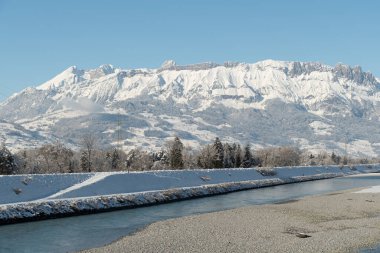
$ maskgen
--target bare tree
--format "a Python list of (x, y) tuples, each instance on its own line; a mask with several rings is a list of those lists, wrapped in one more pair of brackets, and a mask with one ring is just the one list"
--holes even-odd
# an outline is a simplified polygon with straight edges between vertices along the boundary
[(128, 168), (128, 169), (136, 171), (151, 170), (153, 166), (154, 161), (152, 155), (149, 154), (145, 151), (140, 150), (142, 149), (134, 149), (127, 153), (127, 155), (126, 164)]
[(193, 169), (198, 167), (197, 164), (197, 158), (198, 152), (190, 147), (191, 146), (185, 146), (182, 153), (183, 154), (183, 158), (184, 168), (187, 169)]
[(264, 167), (269, 167), (290, 166), (295, 166), (300, 165), (301, 157), (301, 153), (299, 149), (292, 147), (275, 147), (273, 148), (267, 148), (259, 150), (256, 151), (256, 156), (260, 165)]
[(73, 172), (73, 160), (74, 152), (63, 144), (59, 142), (52, 144), (46, 144), (41, 147), (37, 149), (37, 157), (41, 157), (40, 166), (40, 171), (44, 173), (54, 173), (61, 172), (59, 173)]
[(83, 150), (82, 153), (82, 158), (81, 160), (82, 168), (90, 172), (92, 171), (93, 163), (93, 154), (95, 147), (96, 143), (96, 139), (94, 135), (90, 133), (84, 135), (81, 142)]
[(212, 145), (205, 145), (207, 146), (203, 147), (199, 154), (197, 161), (199, 167), (201, 168), (205, 168), (210, 169), (208, 168), (213, 168), (214, 164), (213, 162), (213, 158), (216, 156), (216, 152)]

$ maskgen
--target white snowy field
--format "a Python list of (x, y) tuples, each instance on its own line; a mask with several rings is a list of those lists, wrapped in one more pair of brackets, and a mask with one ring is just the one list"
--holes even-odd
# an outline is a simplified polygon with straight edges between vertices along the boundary
[(375, 165), (361, 165), (354, 168), (333, 166), (299, 167), (284, 167), (272, 169), (275, 175), (269, 176), (264, 176), (259, 173), (257, 169), (239, 169), (186, 170), (131, 172), (110, 172), (88, 173), (62, 174), (46, 174), (26, 175), (0, 176), (0, 205), (14, 203), (31, 201), (85, 197), (153, 191), (170, 189), (174, 188), (191, 187), (232, 182), (269, 179), (277, 178), (282, 179), (295, 178), (301, 176), (309, 176), (327, 173), (334, 173), (355, 174), (373, 171), (380, 167)]
[(70, 174), (0, 176), (0, 223), (16, 222), (23, 220), (33, 220), (52, 217), (58, 217), (83, 213), (96, 212), (100, 210), (134, 207), (197, 197), (268, 186), (348, 175), (376, 172), (380, 172), (380, 165), (358, 165), (354, 166), (344, 166), (284, 167), (268, 169), (259, 168), (237, 169), (188, 170), (166, 171), (126, 172), (110, 172)]

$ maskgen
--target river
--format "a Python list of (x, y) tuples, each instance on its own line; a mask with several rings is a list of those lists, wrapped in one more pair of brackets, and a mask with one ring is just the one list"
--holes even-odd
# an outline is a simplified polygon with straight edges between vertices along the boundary
[(190, 215), (218, 211), (252, 205), (282, 202), (300, 198), (305, 196), (322, 194), (354, 188), (380, 185), (380, 175), (373, 174), (314, 181), (290, 184), (244, 191), (209, 197), (147, 207), (104, 213), (33, 222), (0, 226), (0, 252), (36, 253), (53, 252), (57, 253), (64, 252), (71, 252), (104, 245), (124, 236), (143, 228), (147, 225), (157, 221)]

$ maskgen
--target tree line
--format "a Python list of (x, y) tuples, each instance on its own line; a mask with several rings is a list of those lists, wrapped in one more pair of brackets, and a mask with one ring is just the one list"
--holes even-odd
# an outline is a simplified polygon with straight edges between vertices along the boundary
[(59, 142), (48, 144), (32, 149), (26, 149), (13, 154), (3, 143), (0, 149), (0, 174), (27, 174), (60, 173), (95, 172), (108, 171), (134, 171), (184, 169), (209, 169), (230, 168), (269, 167), (311, 165), (338, 165), (376, 163), (378, 159), (353, 159), (333, 153), (321, 152), (316, 154), (290, 146), (264, 148), (252, 150), (250, 143), (243, 146), (239, 143), (222, 143), (218, 137), (211, 143), (203, 146), (199, 149), (194, 149), (183, 144), (180, 138), (176, 137), (172, 140), (165, 143), (159, 152), (150, 152), (137, 148), (125, 152), (120, 149), (115, 148), (103, 150), (98, 148), (96, 137), (89, 134), (83, 137), (80, 150), (76, 151)]

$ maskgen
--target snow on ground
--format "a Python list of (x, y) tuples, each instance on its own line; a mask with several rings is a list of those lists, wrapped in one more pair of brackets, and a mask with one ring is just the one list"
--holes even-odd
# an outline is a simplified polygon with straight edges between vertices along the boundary
[(67, 193), (60, 196), (60, 198), (67, 198), (92, 196), (116, 194), (150, 191), (154, 191), (174, 188), (191, 187), (209, 184), (215, 184), (240, 181), (264, 179), (265, 178), (254, 170), (241, 169), (237, 169), (233, 171), (229, 170), (195, 170), (173, 171), (160, 171), (133, 173), (111, 174), (102, 180), (92, 184), (90, 184)]
[(361, 165), (357, 166), (330, 166), (308, 167), (296, 167), (233, 169), (190, 170), (170, 171), (119, 172), (69, 174), (0, 176), (0, 191), (5, 194), (0, 195), (0, 224), (31, 220), (35, 220), (96, 212), (121, 208), (135, 207), (179, 200), (225, 193), (240, 190), (252, 189), (267, 186), (331, 178), (339, 176), (360, 174), (361, 173), (380, 172), (380, 165)]
[(95, 175), (94, 173), (85, 173), (83, 174), (56, 174), (34, 175), (24, 175), (4, 176), (0, 177), (0, 206), (2, 204), (22, 202), (31, 201), (45, 198), (58, 192), (61, 190), (65, 189), (89, 179)]
[(138, 192), (155, 191), (177, 188), (202, 186), (205, 185), (268, 179), (287, 179), (297, 177), (304, 177), (328, 173), (335, 173), (356, 174), (372, 168), (364, 166), (359, 166), (354, 170), (347, 166), (343, 168), (336, 166), (314, 167), (283, 167), (269, 170), (273, 173), (268, 173), (264, 176), (255, 169), (212, 169), (208, 170), (200, 169), (196, 170), (162, 171), (129, 172), (110, 172), (67, 174), (41, 175), (28, 175), (6, 176), (0, 177), (0, 205), (5, 204), (32, 201), (95, 196), (100, 196), (116, 194), (125, 194)]
[(320, 121), (314, 121), (308, 125), (313, 129), (313, 130), (316, 135), (331, 135), (332, 128), (334, 128), (334, 126), (332, 125), (330, 125)]
[(90, 185), (94, 184), (110, 175), (110, 173), (108, 172), (100, 172), (95, 174), (93, 174), (95, 175), (86, 180), (78, 183), (72, 186), (62, 190), (52, 195), (45, 198), (45, 199), (49, 199), (58, 198), (69, 192), (71, 192), (84, 187)]
[(371, 144), (368, 140), (354, 140), (349, 146), (349, 148), (355, 150), (353, 151), (357, 151), (357, 153), (366, 155), (370, 157), (376, 157), (377, 153), (373, 150), (373, 148)]
[(373, 186), (369, 188), (364, 189), (354, 193), (380, 193), (380, 185), (377, 186)]
[(337, 145), (341, 147), (341, 149), (345, 149), (350, 156), (355, 156), (364, 157), (362, 156), (369, 157), (376, 157), (377, 155), (370, 142), (366, 140), (361, 140), (357, 139), (359, 140), (355, 140), (348, 143), (336, 142)]

